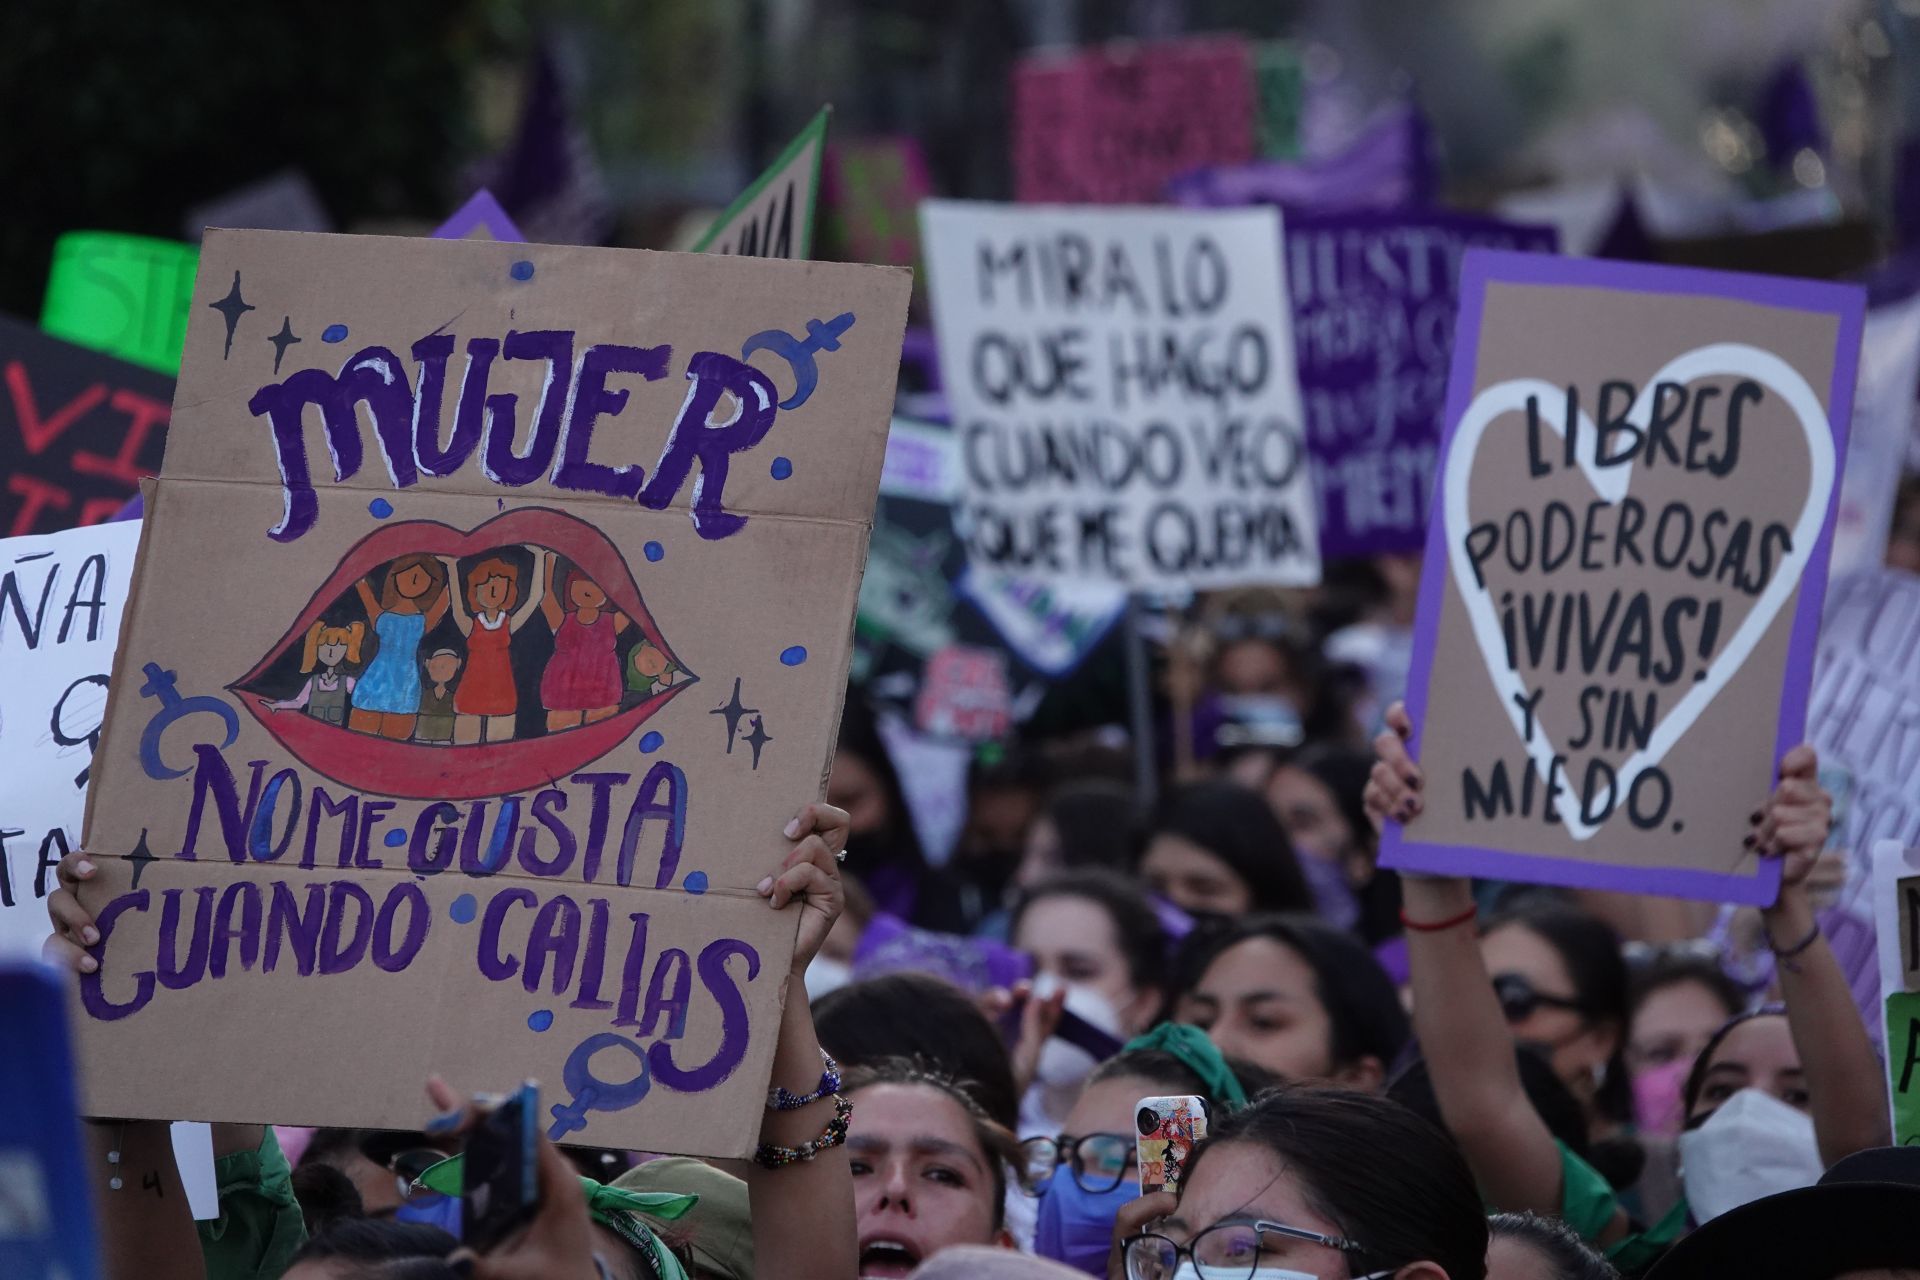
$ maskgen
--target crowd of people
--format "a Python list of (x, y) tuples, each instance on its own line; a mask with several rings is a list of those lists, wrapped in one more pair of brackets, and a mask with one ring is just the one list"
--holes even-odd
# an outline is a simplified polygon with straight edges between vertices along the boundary
[[(1508, 1280), (1920, 1274), (1899, 1211), (1920, 1206), (1920, 1156), (1891, 1146), (1883, 1070), (1854, 944), (1830, 944), (1863, 924), (1832, 907), (1846, 853), (1828, 850), (1833, 811), (1811, 748), (1793, 750), (1735, 838), (1783, 869), (1779, 901), (1755, 913), (1650, 898), (1396, 874), (1375, 864), (1382, 822), (1420, 823), (1426, 780), (1408, 751), (1410, 717), (1278, 630), (1224, 627), (1186, 731), (1208, 747), (1145, 808), (1120, 758), (1092, 743), (1041, 742), (980, 757), (968, 781), (969, 820), (950, 859), (927, 858), (875, 717), (851, 694), (825, 803), (807, 804), (787, 831), (793, 850), (760, 886), (770, 908), (802, 912), (756, 1159), (717, 1163), (540, 1143), (539, 1209), (519, 1233), (481, 1253), (461, 1246), (459, 1182), (443, 1165), (486, 1106), (427, 1081), (432, 1116), (417, 1133), (215, 1126), (221, 1217), (194, 1225), (179, 1198), (102, 1193), (101, 1227), (110, 1276), (317, 1280), (438, 1275), (816, 1280), (917, 1276), (1106, 1276), (1118, 1280)], [(1145, 1097), (1201, 1098), (1208, 1135), (1181, 1155), (1178, 1190), (1141, 1194), (1135, 1116)], [(95, 972), (97, 931), (75, 892), (97, 869), (78, 852), (61, 863), (49, 958)], [(171, 1169), (164, 1124), (96, 1119), (86, 1126), (98, 1170)], [(521, 602), (483, 582), (473, 589), (501, 617)]]

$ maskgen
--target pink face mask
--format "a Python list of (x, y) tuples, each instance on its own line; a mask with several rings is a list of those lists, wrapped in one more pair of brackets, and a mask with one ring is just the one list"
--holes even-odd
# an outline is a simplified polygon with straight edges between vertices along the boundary
[(1670, 1136), (1681, 1132), (1683, 1117), (1682, 1088), (1692, 1064), (1687, 1058), (1679, 1058), (1672, 1062), (1646, 1069), (1633, 1076), (1632, 1087), (1634, 1096), (1636, 1124), (1640, 1133)]

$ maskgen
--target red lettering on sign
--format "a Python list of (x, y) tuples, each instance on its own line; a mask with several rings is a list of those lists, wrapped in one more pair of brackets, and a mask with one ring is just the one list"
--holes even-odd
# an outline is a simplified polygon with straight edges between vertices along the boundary
[(23, 503), (8, 532), (8, 536), (22, 536), (32, 531), (43, 508), (64, 509), (70, 505), (71, 497), (66, 489), (29, 475), (15, 474), (7, 479), (7, 491), (20, 497)]
[(38, 410), (24, 363), (16, 360), (8, 363), (4, 375), (21, 435), (30, 454), (38, 454), (74, 422), (107, 398), (105, 385), (96, 384), (86, 389), (58, 411), (43, 419)]
[(87, 451), (76, 451), (72, 460), (73, 471), (82, 474), (104, 476), (132, 485), (153, 472), (139, 463), (139, 456), (152, 429), (169, 421), (170, 405), (127, 389), (113, 392), (110, 407), (129, 416), (127, 432), (116, 455), (110, 458)]

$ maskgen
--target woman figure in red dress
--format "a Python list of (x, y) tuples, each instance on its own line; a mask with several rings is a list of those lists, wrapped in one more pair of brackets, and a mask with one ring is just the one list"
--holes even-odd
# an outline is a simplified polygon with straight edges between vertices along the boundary
[[(498, 556), (485, 557), (465, 575), (465, 591), (452, 593), (452, 611), (456, 625), (467, 638), (467, 669), (454, 694), (454, 742), (458, 744), (503, 741), (514, 737), (517, 694), (510, 662), (510, 639), (544, 597), (542, 559), (551, 554), (529, 545), (535, 589), (522, 603), (518, 567)], [(454, 565), (449, 561), (450, 576), (458, 577)]]
[(554, 560), (549, 558), (545, 566), (545, 589), (541, 598), (541, 608), (554, 633), (554, 652), (542, 677), (541, 694), (549, 731), (557, 732), (600, 720), (617, 713), (622, 694), (621, 675), (616, 650), (617, 638), (630, 619), (608, 605), (604, 590), (576, 568), (569, 566), (556, 593)]

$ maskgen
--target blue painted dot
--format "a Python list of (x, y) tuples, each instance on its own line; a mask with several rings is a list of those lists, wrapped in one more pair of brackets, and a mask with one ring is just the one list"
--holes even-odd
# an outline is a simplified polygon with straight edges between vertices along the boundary
[(536, 1010), (527, 1017), (527, 1026), (535, 1032), (544, 1032), (552, 1026), (554, 1019), (552, 1010)]
[(644, 555), (648, 561), (658, 563), (664, 556), (664, 547), (658, 541), (650, 541), (643, 547)]
[(384, 519), (392, 515), (393, 508), (389, 501), (383, 498), (375, 498), (368, 504), (368, 510), (375, 518)]
[(687, 892), (696, 895), (704, 894), (709, 886), (708, 876), (703, 871), (692, 871), (684, 879), (683, 884)]
[(407, 833), (404, 829), (394, 828), (385, 833), (384, 842), (388, 847), (398, 847), (406, 843), (408, 838)]
[(513, 263), (510, 269), (510, 274), (514, 280), (523, 281), (531, 279), (535, 273), (535, 268), (533, 262), (526, 260), (520, 260)]
[(337, 323), (327, 327), (322, 334), (322, 341), (329, 343), (337, 343), (343, 341), (348, 335), (349, 331), (346, 325)]
[(771, 476), (777, 480), (785, 480), (793, 474), (793, 466), (791, 460), (783, 456), (773, 458), (771, 466)]
[(650, 731), (643, 736), (638, 744), (641, 752), (650, 754), (656, 751), (663, 745), (664, 739), (662, 734), (656, 731)]
[(779, 655), (779, 659), (782, 664), (792, 667), (800, 665), (807, 660), (808, 652), (804, 646), (796, 645), (783, 650)]
[(455, 922), (463, 924), (471, 922), (477, 914), (477, 905), (475, 897), (469, 893), (463, 893), (450, 904), (449, 915)]

